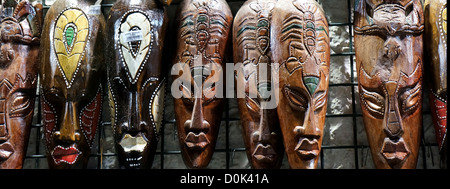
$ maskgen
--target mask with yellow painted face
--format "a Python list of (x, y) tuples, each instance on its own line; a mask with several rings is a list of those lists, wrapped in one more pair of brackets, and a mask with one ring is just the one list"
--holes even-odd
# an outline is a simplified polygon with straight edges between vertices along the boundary
[(86, 168), (92, 145), (93, 145), (97, 128), (100, 122), (102, 102), (102, 84), (104, 60), (103, 53), (103, 32), (105, 24), (105, 19), (101, 13), (99, 5), (94, 5), (95, 1), (81, 1), (59, 0), (54, 3), (48, 11), (45, 20), (41, 44), (41, 67), (40, 72), (41, 84), (41, 101), (44, 135), (46, 146), (48, 163), (50, 168)]

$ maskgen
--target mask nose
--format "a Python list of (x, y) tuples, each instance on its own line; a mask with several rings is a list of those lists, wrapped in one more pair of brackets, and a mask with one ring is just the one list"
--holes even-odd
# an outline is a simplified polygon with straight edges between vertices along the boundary
[(203, 117), (202, 102), (202, 98), (196, 98), (194, 103), (192, 115), (190, 120), (187, 120), (184, 125), (186, 133), (192, 132), (196, 134), (198, 134), (202, 132), (206, 134), (209, 131), (210, 125)]
[(385, 125), (384, 130), (386, 134), (389, 138), (394, 140), (400, 138), (403, 132), (402, 127), (399, 116), (399, 110), (395, 96), (395, 92), (391, 92), (396, 90), (396, 83), (394, 82), (389, 82), (385, 85), (388, 91), (389, 99), (388, 103), (389, 103), (388, 107), (389, 107), (387, 112), (385, 116), (384, 123)]
[(63, 117), (63, 121), (61, 124), (60, 130), (55, 132), (55, 139), (65, 143), (71, 144), (79, 142), (81, 139), (80, 129), (78, 124), (75, 106), (72, 102), (66, 102)]
[(309, 107), (306, 112), (305, 117), (305, 119), (303, 123), (303, 126), (296, 126), (294, 129), (294, 133), (295, 133), (300, 136), (303, 137), (311, 139), (316, 139), (320, 138), (320, 135), (321, 133), (318, 127), (317, 126), (316, 120), (314, 114), (314, 110), (313, 112), (312, 107)]

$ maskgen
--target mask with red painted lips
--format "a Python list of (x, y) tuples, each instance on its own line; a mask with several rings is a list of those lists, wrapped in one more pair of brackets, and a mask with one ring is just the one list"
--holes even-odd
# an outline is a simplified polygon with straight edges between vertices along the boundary
[(69, 147), (64, 147), (59, 145), (55, 147), (51, 153), (51, 155), (54, 161), (57, 165), (62, 163), (73, 164), (75, 163), (78, 157), (81, 153), (76, 147), (77, 146), (73, 145)]
[(102, 81), (104, 75), (103, 56), (103, 33), (105, 22), (104, 18), (97, 6), (91, 1), (81, 1), (59, 0), (52, 5), (46, 15), (41, 43), (40, 85), (43, 129), (49, 167), (58, 169), (71, 168), (86, 168), (90, 153), (93, 146), (97, 128), (100, 123), (103, 90)]

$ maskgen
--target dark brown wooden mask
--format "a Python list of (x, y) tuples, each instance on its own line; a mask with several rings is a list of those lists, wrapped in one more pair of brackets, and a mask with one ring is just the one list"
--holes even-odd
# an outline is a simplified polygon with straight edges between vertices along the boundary
[(109, 97), (116, 150), (118, 154), (120, 166), (126, 168), (151, 168), (157, 145), (163, 114), (165, 79), (162, 73), (162, 57), (163, 41), (168, 19), (164, 9), (153, 1), (129, 1), (121, 0), (114, 4), (111, 10), (107, 26), (107, 47), (105, 53), (108, 64), (108, 75)]
[(0, 117), (0, 169), (6, 168), (11, 169), (15, 168), (18, 169), (22, 168), (23, 162), (25, 157), (34, 109), (34, 103), (36, 91), (39, 47), (42, 22), (42, 5), (40, 4), (33, 6), (29, 3), (24, 1), (17, 4), (13, 0), (14, 4), (8, 6), (4, 2), (0, 15)]
[(273, 12), (272, 21), (271, 45), (274, 62), (280, 63), (279, 72), (279, 102), (277, 110), (287, 156), (291, 168), (298, 169), (308, 168), (309, 169), (316, 168), (320, 153), (323, 136), (323, 130), (325, 119), (329, 78), (330, 54), (328, 27), (327, 21), (324, 13), (319, 4), (312, 0), (303, 1), (297, 0), (279, 0)]
[[(232, 15), (227, 3), (223, 0), (185, 0), (180, 5), (178, 14), (177, 55), (175, 62), (175, 66), (181, 68), (182, 72), (178, 75), (174, 75), (174, 81), (173, 85), (177, 86), (178, 92), (182, 94), (180, 98), (174, 98), (175, 114), (181, 151), (186, 166), (190, 168), (205, 168), (209, 163), (213, 154), (220, 124), (224, 100), (220, 96), (218, 91), (215, 86), (221, 81), (225, 62), (223, 61), (230, 32), (232, 21)], [(172, 94), (177, 92), (172, 90)]]
[(422, 6), (418, 0), (404, 1), (373, 1), (364, 0), (356, 4), (355, 17), (355, 47), (360, 97), (364, 123), (374, 162), (377, 168), (415, 168), (417, 160), (419, 147), (422, 123), (422, 33), (424, 28)]
[[(244, 83), (245, 89), (245, 97), (237, 99), (239, 108), (245, 145), (248, 159), (252, 168), (259, 169), (271, 169), (280, 168), (284, 150), (277, 112), (276, 108), (268, 108), (262, 107), (262, 102), (267, 100), (272, 87), (270, 76), (271, 67), (270, 36), (270, 23), (272, 11), (277, 0), (249, 0), (240, 8), (235, 18), (233, 28), (233, 39), (234, 59), (235, 63), (242, 63), (242, 68), (237, 72), (236, 79), (236, 83)], [(264, 69), (267, 70), (266, 79), (259, 79)], [(265, 66), (265, 68), (260, 67)]]
[(426, 51), (424, 52), (427, 63), (425, 67), (429, 84), (431, 84), (429, 93), (432, 118), (435, 129), (436, 137), (440, 151), (445, 153), (446, 149), (447, 118), (446, 120), (447, 112), (447, 36), (447, 1), (443, 0), (426, 0), (424, 7), (425, 28), (424, 39), (424, 43)]
[(49, 168), (68, 168), (77, 167), (85, 169), (94, 140), (97, 128), (100, 122), (102, 102), (102, 85), (104, 57), (103, 52), (104, 47), (103, 36), (105, 21), (98, 6), (91, 1), (81, 1), (59, 0), (54, 3), (48, 11), (45, 20), (41, 44), (41, 67), (40, 71), (41, 85), (41, 102), (45, 139)]

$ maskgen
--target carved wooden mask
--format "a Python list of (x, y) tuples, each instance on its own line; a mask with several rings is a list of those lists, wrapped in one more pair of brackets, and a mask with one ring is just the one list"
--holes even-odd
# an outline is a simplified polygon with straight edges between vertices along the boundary
[(356, 4), (355, 17), (355, 47), (360, 97), (364, 123), (374, 162), (377, 168), (415, 168), (417, 160), (419, 147), (422, 123), (422, 35), (424, 24), (421, 3), (417, 0), (402, 0), (396, 1), (386, 0), (382, 1), (370, 0), (361, 0)]
[(231, 27), (232, 21), (232, 15), (227, 3), (223, 0), (185, 0), (180, 5), (178, 12), (178, 31), (177, 52), (175, 64), (180, 63), (187, 69), (182, 69), (189, 73), (174, 75), (174, 82), (183, 82), (183, 84), (173, 83), (179, 87), (182, 97), (174, 99), (175, 114), (181, 151), (186, 166), (190, 168), (205, 168), (208, 164), (213, 154), (220, 124), (224, 99), (215, 97), (216, 89), (214, 83), (220, 82), (222, 73), (225, 66), (224, 57)]
[(279, 0), (272, 14), (271, 40), (271, 44), (274, 62), (280, 63), (279, 74), (279, 102), (277, 110), (287, 156), (291, 168), (297, 169), (304, 168), (316, 168), (321, 148), (325, 118), (327, 101), (329, 78), (330, 54), (328, 27), (327, 20), (323, 11), (319, 4), (312, 0)]
[[(23, 1), (17, 4), (14, 0), (2, 3), (2, 9), (0, 15), (0, 109), (0, 169), (5, 168), (22, 168), (23, 162), (25, 157), (34, 109), (34, 103), (36, 91), (39, 47), (42, 22), (42, 4), (32, 6), (29, 2)], [(8, 5), (6, 3), (14, 2)]]
[(429, 93), (432, 118), (435, 129), (436, 137), (440, 151), (443, 152), (446, 150), (447, 119), (446, 120), (447, 112), (447, 40), (447, 1), (443, 0), (426, 0), (424, 4), (425, 31), (424, 36), (424, 45), (426, 50), (424, 53), (428, 63), (425, 67), (429, 77), (427, 77), (431, 85)]
[(103, 33), (105, 21), (98, 6), (94, 6), (92, 1), (81, 1), (59, 0), (54, 3), (48, 11), (45, 20), (41, 44), (41, 67), (40, 71), (41, 85), (41, 99), (45, 141), (46, 145), (48, 163), (50, 168), (59, 168), (86, 167), (89, 156), (94, 140), (97, 128), (100, 122), (102, 102), (102, 83), (104, 58), (103, 53)]
[(111, 10), (107, 26), (107, 47), (105, 53), (108, 64), (108, 75), (109, 97), (116, 150), (118, 154), (120, 166), (127, 168), (151, 168), (157, 145), (160, 127), (162, 123), (165, 83), (164, 74), (162, 74), (162, 57), (163, 41), (168, 20), (167, 15), (162, 6), (156, 5), (154, 1), (127, 1), (123, 0), (115, 3)]
[[(280, 168), (284, 150), (277, 112), (276, 108), (272, 109), (265, 109), (260, 102), (269, 100), (267, 94), (270, 93), (272, 84), (270, 79), (271, 63), (272, 63), (270, 49), (270, 22), (273, 9), (277, 0), (249, 0), (240, 8), (235, 18), (233, 28), (233, 35), (234, 63), (242, 63), (242, 69), (239, 70), (236, 77), (236, 82), (244, 83), (245, 87), (245, 98), (237, 98), (247, 155), (252, 168), (259, 169), (271, 169)], [(266, 80), (259, 80), (260, 70), (260, 66), (264, 66), (267, 71)]]

